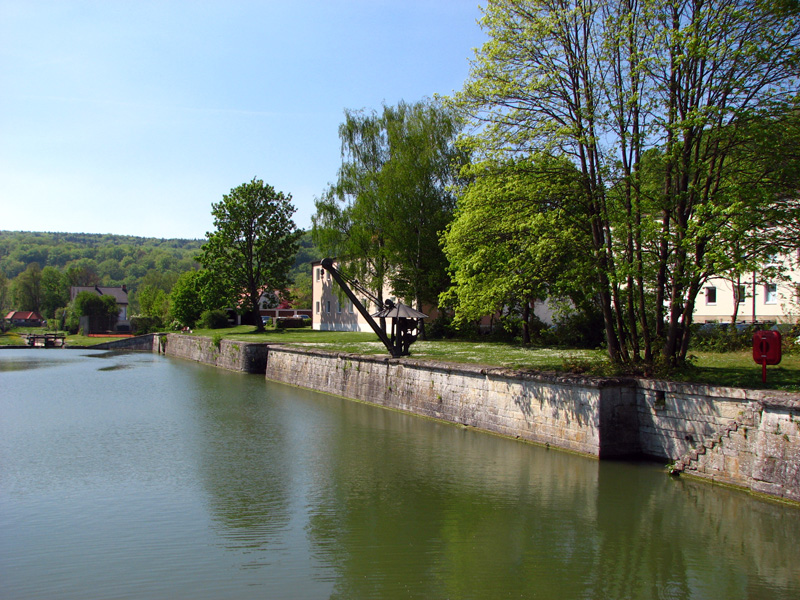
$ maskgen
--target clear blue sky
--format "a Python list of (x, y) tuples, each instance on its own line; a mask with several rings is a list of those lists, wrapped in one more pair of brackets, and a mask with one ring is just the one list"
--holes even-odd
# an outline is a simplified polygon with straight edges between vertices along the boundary
[(459, 89), (468, 73), (473, 51), (485, 38), (476, 22), (480, 17), (479, 0), (274, 0), (248, 1), (108, 0), (82, 1), (0, 0), (0, 230), (57, 231), (124, 234), (159, 237), (202, 238), (213, 226), (210, 210), (230, 189), (255, 177), (294, 197), (296, 224), (308, 229), (315, 200), (335, 177), (341, 159), (337, 131), (345, 109), (380, 109), (383, 102), (414, 101)]

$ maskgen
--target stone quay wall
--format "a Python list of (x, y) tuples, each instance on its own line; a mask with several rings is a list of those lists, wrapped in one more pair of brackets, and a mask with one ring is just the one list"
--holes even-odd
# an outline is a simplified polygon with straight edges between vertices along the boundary
[(640, 450), (643, 455), (675, 461), (673, 472), (689, 474), (722, 483), (746, 488), (755, 492), (800, 502), (800, 394), (766, 390), (754, 390), (674, 383), (642, 379), (637, 382), (637, 404), (639, 427)]
[(673, 472), (687, 474), (800, 503), (800, 394), (687, 384), (644, 379), (610, 379), (543, 373), (533, 373), (497, 368), (375, 356), (356, 355), (225, 340), (216, 345), (211, 338), (181, 334), (155, 334), (100, 345), (109, 349), (136, 349), (162, 353), (231, 370), (261, 374), (273, 380), (520, 439), (601, 458), (643, 456), (671, 462)]
[(159, 341), (165, 334), (147, 334), (107, 342), (103, 342), (90, 346), (91, 349), (120, 350), (136, 350), (143, 351), (158, 352), (159, 345)]
[(631, 447), (636, 447), (635, 392), (632, 382), (583, 377), (565, 377), (554, 374), (528, 373), (495, 368), (373, 356), (367, 356), (273, 347), (269, 352), (266, 374), (267, 379), (291, 384), (516, 438), (595, 456), (610, 457), (631, 454)]
[(175, 357), (187, 359), (230, 370), (264, 375), (266, 367), (268, 347), (265, 343), (244, 342), (225, 339), (220, 340), (218, 345), (210, 338), (202, 336), (196, 336), (184, 334), (168, 334), (160, 339), (160, 343), (154, 343), (152, 351)]
[(530, 373), (496, 368), (299, 349), (271, 347), (266, 366), (266, 378), (324, 392), (602, 458), (644, 456), (674, 463), (673, 472), (688, 474), (800, 503), (800, 395), (794, 394), (674, 383), (643, 379), (607, 379), (543, 373)]

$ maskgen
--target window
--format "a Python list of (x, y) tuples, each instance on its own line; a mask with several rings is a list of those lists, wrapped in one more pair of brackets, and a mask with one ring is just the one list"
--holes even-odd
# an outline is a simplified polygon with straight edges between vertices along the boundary
[(342, 312), (341, 301), (337, 301), (337, 313), (341, 313)]
[(765, 287), (765, 304), (777, 304), (777, 284), (771, 283), (773, 284), (767, 284), (763, 287)]
[(316, 314), (319, 314), (320, 312), (320, 301), (316, 301), (315, 310)]
[(744, 303), (746, 298), (745, 286), (741, 285), (737, 285), (739, 286), (734, 286), (734, 301), (738, 303)]
[(326, 313), (331, 313), (331, 302), (329, 299), (326, 303)]
[(319, 281), (321, 280), (321, 275), (322, 269), (320, 268), (319, 267), (316, 271), (316, 280)]
[(350, 314), (353, 314), (354, 312), (354, 306), (352, 302), (350, 301), (348, 301), (348, 309)]
[(716, 305), (717, 301), (717, 290), (715, 286), (710, 286), (705, 288), (706, 296), (706, 305)]

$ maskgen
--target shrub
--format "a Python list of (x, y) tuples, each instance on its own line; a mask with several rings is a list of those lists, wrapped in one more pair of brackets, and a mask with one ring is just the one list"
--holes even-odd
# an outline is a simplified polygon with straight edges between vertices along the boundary
[(198, 323), (199, 327), (205, 329), (216, 329), (229, 327), (227, 313), (223, 310), (216, 309), (218, 310), (206, 310), (201, 313)]
[(602, 347), (605, 343), (603, 318), (598, 311), (575, 311), (563, 311), (557, 314), (554, 320), (554, 325), (548, 330), (542, 332), (541, 337), (543, 342), (550, 345), (564, 346), (582, 348), (595, 348)]
[(507, 314), (500, 317), (496, 326), (488, 338), (498, 341), (504, 341), (511, 342), (516, 340), (521, 335), (522, 327), (522, 320), (520, 316), (516, 314)]
[(215, 333), (212, 337), (212, 342), (217, 349), (218, 350), (222, 349), (221, 348), (221, 342), (223, 338), (223, 337), (221, 333)]
[(305, 320), (301, 318), (289, 317), (291, 318), (279, 318), (275, 319), (275, 326), (277, 329), (296, 328), (301, 328), (305, 326)]
[(800, 324), (788, 325), (779, 325), (778, 328), (782, 336), (782, 354), (790, 355), (793, 354), (800, 354)]
[(457, 330), (453, 325), (453, 319), (449, 314), (442, 312), (439, 316), (430, 323), (426, 325), (426, 334), (429, 339), (448, 339), (452, 338), (457, 334)]
[(479, 337), (480, 333), (479, 321), (468, 321), (459, 323), (458, 325), (452, 323), (452, 331), (454, 332), (454, 336), (465, 339), (475, 339)]
[(753, 335), (756, 331), (771, 328), (770, 324), (749, 324), (739, 323), (735, 324), (721, 323), (704, 323), (691, 326), (693, 327), (691, 342), (692, 349), (719, 352), (727, 352), (752, 349)]
[(161, 318), (154, 316), (143, 316), (141, 315), (130, 318), (131, 329), (134, 334), (141, 335), (153, 332), (160, 330), (163, 326)]

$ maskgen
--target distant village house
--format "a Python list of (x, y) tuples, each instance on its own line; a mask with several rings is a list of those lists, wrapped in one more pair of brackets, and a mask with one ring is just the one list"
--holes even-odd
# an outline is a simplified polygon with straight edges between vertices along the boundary
[(32, 311), (10, 311), (5, 317), (6, 321), (10, 323), (12, 326), (21, 327), (40, 327), (44, 324), (44, 320), (38, 312)]
[(74, 286), (70, 288), (70, 301), (74, 300), (80, 292), (87, 292), (94, 293), (101, 296), (110, 296), (114, 298), (119, 309), (118, 319), (113, 329), (118, 332), (125, 332), (130, 331), (130, 323), (128, 319), (128, 292), (126, 286), (122, 285), (121, 287), (93, 286)]
[[(294, 308), (289, 300), (280, 298), (280, 291), (274, 291), (266, 290), (261, 293), (259, 300), (259, 315), (261, 319), (265, 321), (283, 318), (292, 318), (311, 317), (311, 310), (305, 309)], [(227, 310), (230, 324), (235, 325), (255, 325), (252, 321), (253, 315), (248, 312), (242, 313), (232, 308)], [(243, 304), (246, 310), (248, 307), (246, 295), (242, 293), (241, 297)]]

